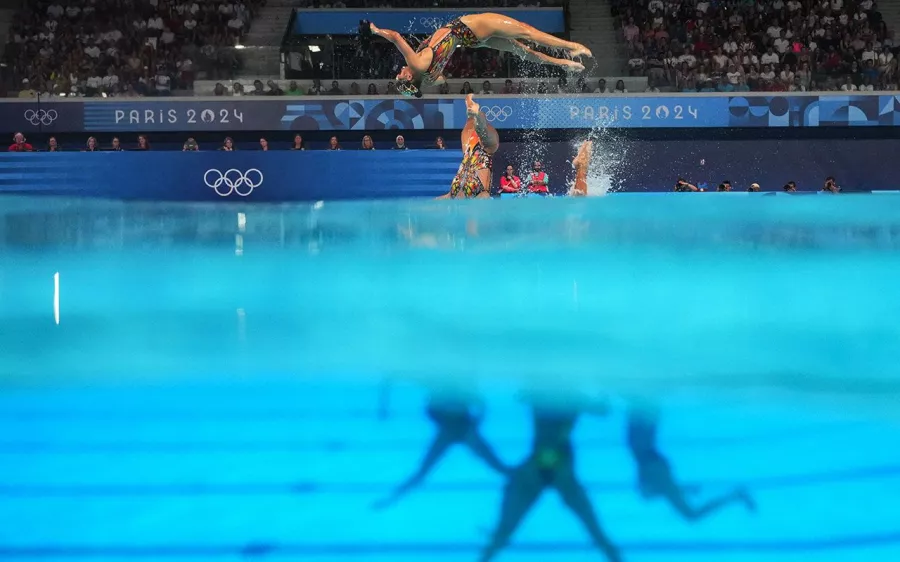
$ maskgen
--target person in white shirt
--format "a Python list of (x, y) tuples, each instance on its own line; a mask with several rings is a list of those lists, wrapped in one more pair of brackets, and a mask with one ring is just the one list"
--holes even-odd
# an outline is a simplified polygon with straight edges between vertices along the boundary
[(166, 95), (171, 93), (171, 78), (162, 70), (160, 70), (155, 78), (155, 88), (158, 95)]
[(163, 21), (161, 17), (157, 15), (152, 17), (147, 20), (146, 25), (146, 29), (149, 31), (155, 31), (161, 33), (164, 27)]
[(682, 63), (687, 63), (690, 68), (694, 68), (697, 64), (697, 60), (695, 56), (690, 52), (686, 52), (679, 57), (678, 60), (679, 65)]
[(765, 82), (770, 83), (774, 82), (776, 75), (771, 65), (766, 65), (763, 70), (760, 74), (760, 79)]
[(710, 4), (707, 0), (700, 0), (696, 5), (696, 11), (706, 14), (709, 8)]
[(877, 56), (877, 61), (879, 68), (882, 72), (886, 71), (894, 59), (894, 55), (887, 46), (884, 46), (882, 52)]
[(722, 46), (722, 50), (728, 55), (732, 55), (738, 51), (738, 46), (736, 42), (733, 38), (728, 38)]
[(185, 21), (184, 19), (183, 25), (184, 29), (188, 31), (192, 31), (196, 28), (197, 24), (196, 18), (195, 20), (193, 16), (189, 16)]
[(874, 4), (873, 0), (862, 0), (859, 4), (860, 8), (867, 12), (871, 10)]
[(657, 12), (662, 11), (664, 8), (663, 2), (660, 0), (651, 0), (647, 7), (650, 12), (654, 14)]
[(70, 6), (64, 11), (68, 17), (73, 19), (78, 17), (81, 13), (81, 9), (77, 6)]
[(778, 63), (780, 59), (778, 55), (773, 51), (772, 47), (769, 47), (766, 53), (762, 55), (760, 60), (763, 65), (769, 65)]
[(740, 83), (742, 74), (734, 64), (730, 64), (726, 76), (727, 81), (731, 86), (736, 86)]
[(99, 47), (95, 45), (90, 45), (84, 48), (84, 53), (90, 57), (94, 59), (100, 58), (101, 51)]
[(870, 41), (866, 47), (863, 51), (861, 55), (861, 60), (864, 64), (867, 61), (876, 61), (876, 54), (872, 43)]
[(722, 52), (722, 48), (719, 48), (713, 58), (716, 70), (723, 70), (730, 61), (729, 57)]
[(775, 39), (781, 36), (782, 29), (777, 23), (777, 21), (773, 21), (771, 25), (767, 29), (766, 33), (771, 39)]
[(599, 79), (598, 83), (598, 87), (594, 90), (594, 93), (605, 94), (609, 93), (609, 90), (607, 88), (605, 79)]
[(775, 49), (778, 53), (782, 55), (786, 53), (790, 46), (790, 42), (785, 38), (785, 34), (782, 30), (781, 36), (774, 40), (773, 45)]
[(92, 75), (87, 78), (86, 83), (86, 88), (91, 92), (96, 91), (100, 89), (102, 85), (102, 80), (100, 76), (99, 77), (95, 71)]
[(102, 85), (103, 89), (109, 93), (115, 90), (119, 83), (119, 77), (115, 73), (113, 68), (111, 67), (108, 71), (107, 75), (102, 78)]
[(772, 6), (773, 10), (781, 12), (780, 11), (784, 8), (784, 4), (783, 0), (774, 0), (774, 1), (771, 6)]
[(482, 88), (480, 94), (483, 95), (491, 95), (495, 92), (493, 92), (491, 83), (488, 81), (484, 81), (482, 85)]
[(168, 45), (174, 42), (175, 38), (175, 34), (165, 25), (163, 31), (160, 36), (160, 42), (165, 45)]
[(790, 85), (794, 82), (795, 74), (788, 65), (784, 65), (779, 75), (779, 78), (782, 83), (786, 85)]
[(801, 9), (802, 5), (798, 0), (789, 0), (786, 5), (789, 12), (795, 12), (800, 9)]
[(852, 82), (852, 78), (850, 76), (846, 76), (845, 82), (841, 87), (841, 91), (858, 91), (857, 86)]
[(243, 27), (243, 23), (240, 19), (235, 16), (228, 21), (227, 26), (232, 33), (238, 35), (241, 33)]
[(56, 19), (61, 17), (65, 11), (62, 6), (58, 3), (54, 3), (47, 8), (47, 15), (53, 18)]
[(830, 6), (833, 11), (838, 12), (842, 9), (844, 4), (842, 0), (830, 0)]
[(743, 22), (743, 18), (740, 13), (734, 12), (728, 19), (729, 24), (731, 28), (739, 27)]

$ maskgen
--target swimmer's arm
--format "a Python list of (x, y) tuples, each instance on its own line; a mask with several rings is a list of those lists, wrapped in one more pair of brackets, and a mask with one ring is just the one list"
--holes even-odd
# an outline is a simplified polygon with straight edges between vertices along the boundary
[(450, 192), (436, 198), (437, 199), (447, 199), (451, 198), (451, 196)]
[(393, 30), (377, 28), (374, 24), (370, 24), (372, 33), (386, 39), (395, 45), (401, 53), (404, 58), (411, 69), (419, 71), (420, 64), (419, 63), (420, 57), (410, 46), (400, 34)]
[(475, 123), (475, 130), (485, 149), (492, 153), (499, 147), (499, 137), (497, 131), (487, 121), (484, 112), (478, 110), (478, 115), (472, 118)]
[(446, 79), (443, 75), (439, 75), (434, 81), (433, 84), (436, 85), (442, 85), (442, 84), (446, 83)]

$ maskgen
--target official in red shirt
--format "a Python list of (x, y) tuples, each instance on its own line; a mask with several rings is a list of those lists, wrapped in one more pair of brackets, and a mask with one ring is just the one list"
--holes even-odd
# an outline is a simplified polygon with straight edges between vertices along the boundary
[(527, 190), (531, 193), (540, 194), (544, 195), (548, 193), (548, 185), (549, 181), (548, 174), (542, 170), (542, 162), (536, 161), (533, 166), (533, 170), (527, 179)]
[(13, 152), (31, 152), (34, 150), (32, 145), (26, 142), (26, 140), (24, 136), (21, 132), (17, 132), (14, 136), (14, 143), (8, 147), (8, 151)]
[(501, 193), (517, 193), (521, 191), (521, 179), (514, 174), (514, 169), (512, 165), (508, 165), (504, 174), (500, 179), (500, 189)]

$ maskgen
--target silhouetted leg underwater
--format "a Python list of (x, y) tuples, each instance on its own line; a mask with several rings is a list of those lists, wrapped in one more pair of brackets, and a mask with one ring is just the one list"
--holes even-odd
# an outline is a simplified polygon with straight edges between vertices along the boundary
[(619, 552), (603, 531), (596, 516), (593, 506), (584, 488), (577, 479), (571, 461), (559, 465), (555, 470), (553, 485), (559, 493), (562, 500), (582, 523), (596, 547), (600, 550), (613, 562), (617, 562), (621, 560)]
[(472, 452), (494, 470), (502, 474), (509, 474), (511, 469), (502, 462), (491, 447), (484, 438), (478, 431), (477, 427), (473, 427), (467, 436), (465, 442)]
[(451, 446), (459, 442), (459, 438), (455, 433), (442, 428), (438, 432), (429, 447), (416, 472), (393, 491), (391, 495), (372, 504), (374, 509), (382, 509), (394, 503), (407, 493), (421, 484)]
[(529, 460), (513, 469), (505, 487), (501, 505), (499, 521), (492, 535), (490, 543), (485, 547), (479, 560), (485, 562), (491, 560), (505, 548), (520, 524), (542, 493), (546, 486), (540, 477), (533, 461)]

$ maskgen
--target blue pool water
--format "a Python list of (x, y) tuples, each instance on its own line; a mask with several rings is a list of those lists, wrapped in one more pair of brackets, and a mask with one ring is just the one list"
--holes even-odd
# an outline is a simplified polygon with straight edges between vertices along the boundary
[[(20, 198), (1, 200), (0, 227), (0, 560), (477, 560), (497, 523), (505, 490), (522, 491), (548, 474), (534, 470), (514, 488), (461, 445), (451, 449), (421, 487), (384, 510), (372, 507), (415, 469), (436, 432), (425, 406), (437, 396), (479, 395), (485, 411), (477, 430), (505, 465), (528, 468), (535, 411), (559, 416), (578, 404), (606, 407), (598, 413), (585, 406), (572, 435), (573, 467), (606, 533), (627, 561), (879, 561), (900, 559), (900, 430), (897, 350), (900, 346), (900, 196), (777, 197), (709, 196), (617, 196), (599, 199), (452, 203), (427, 201), (273, 206), (195, 206)], [(534, 505), (497, 561), (604, 560), (559, 495), (549, 488)], [(637, 418), (659, 422), (654, 460), (665, 457), (691, 505), (744, 489), (756, 509), (738, 501), (701, 520), (688, 522), (661, 497), (642, 497), (625, 427)], [(642, 457), (644, 476), (659, 483), (666, 471)], [(659, 419), (634, 417), (648, 404), (659, 408)]]

